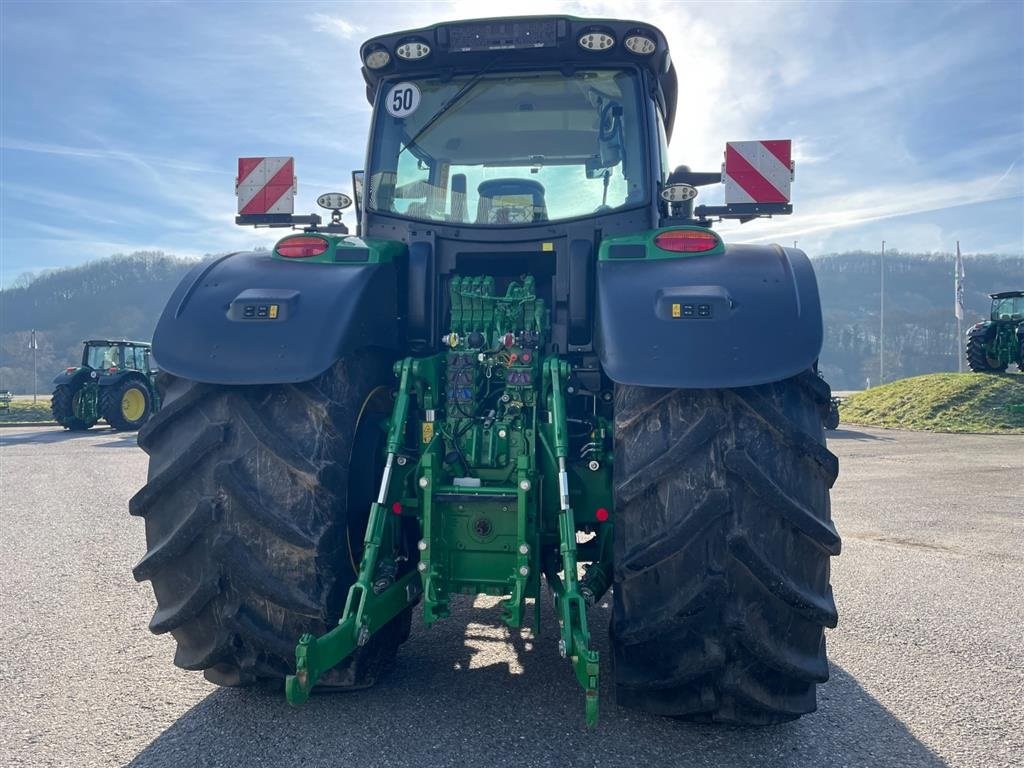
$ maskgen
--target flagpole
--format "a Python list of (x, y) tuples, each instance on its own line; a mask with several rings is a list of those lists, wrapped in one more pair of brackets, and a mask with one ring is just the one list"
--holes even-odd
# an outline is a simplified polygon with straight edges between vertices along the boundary
[(957, 241), (957, 252), (955, 266), (955, 312), (957, 324), (957, 333), (954, 346), (955, 354), (958, 366), (958, 374), (963, 372), (963, 355), (961, 351), (961, 345), (963, 337), (962, 329), (963, 307), (963, 285), (964, 273), (959, 241)]
[(885, 252), (885, 240), (882, 240), (880, 278), (880, 328), (879, 363), (879, 385), (884, 384), (884, 350), (885, 306), (885, 264), (884, 260)]

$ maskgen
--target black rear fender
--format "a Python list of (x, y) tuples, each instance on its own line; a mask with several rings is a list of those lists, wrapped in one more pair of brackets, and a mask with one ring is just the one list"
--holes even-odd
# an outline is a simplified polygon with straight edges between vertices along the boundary
[(298, 263), (272, 257), (269, 253), (236, 253), (196, 267), (183, 280), (172, 295), (157, 324), (153, 341), (153, 354), (165, 372), (196, 381), (229, 385), (296, 383), (313, 379), (349, 351), (366, 347), (377, 347), (398, 352), (398, 321), (395, 264), (391, 263)]
[(63, 372), (55, 377), (52, 382), (55, 386), (64, 385), (68, 386), (73, 389), (77, 389), (84, 382), (96, 377), (95, 373), (91, 368), (79, 367), (70, 372)]
[(778, 246), (731, 245), (712, 255), (682, 255), (678, 258), (644, 258), (602, 259), (597, 266), (597, 346), (604, 371), (614, 382), (631, 385), (680, 388), (727, 388), (757, 385), (781, 380), (812, 367), (820, 354), (823, 333), (820, 301), (816, 280), (809, 259), (802, 251)]
[(119, 372), (115, 374), (109, 374), (99, 377), (97, 382), (100, 387), (108, 387), (118, 385), (127, 380), (131, 380), (136, 381), (148, 388), (148, 380), (142, 373), (132, 370)]

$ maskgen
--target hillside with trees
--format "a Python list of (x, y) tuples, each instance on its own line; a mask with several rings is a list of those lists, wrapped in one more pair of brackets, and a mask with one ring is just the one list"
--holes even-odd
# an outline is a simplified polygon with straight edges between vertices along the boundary
[(119, 255), (94, 261), (72, 268), (52, 270), (37, 276), (21, 276), (11, 287), (0, 292), (0, 389), (21, 393), (32, 393), (33, 370), (31, 330), (36, 329), (38, 381), (38, 392), (49, 392), (51, 379), (66, 367), (80, 363), (83, 339), (108, 338), (150, 341), (160, 312), (173, 290), (196, 261), (155, 252), (139, 252), (129, 255)]
[[(887, 252), (885, 256), (885, 381), (936, 372), (956, 372), (963, 344), (958, 338), (954, 306), (954, 255)], [(855, 252), (821, 256), (813, 260), (821, 292), (825, 327), (825, 341), (819, 367), (834, 389), (862, 389), (870, 379), (871, 385), (879, 385), (880, 279), (880, 257), (879, 253)], [(991, 292), (1024, 289), (1024, 256), (965, 256), (965, 315), (963, 329), (989, 316)]]
[[(31, 328), (37, 331), (38, 390), (47, 393), (53, 375), (80, 360), (82, 339), (104, 337), (150, 340), (161, 309), (182, 277), (197, 262), (156, 252), (142, 252), (95, 261), (18, 280), (0, 294), (0, 388), (20, 393), (32, 392), (32, 352), (29, 341)], [(953, 256), (949, 254), (886, 253), (886, 280), (885, 381), (921, 374), (957, 370), (958, 344), (953, 306)], [(822, 371), (835, 389), (861, 389), (869, 378), (872, 384), (879, 383), (879, 335), (880, 257), (878, 253), (856, 252), (819, 256), (815, 261), (825, 318), (825, 344), (820, 363)], [(988, 292), (1024, 288), (1024, 256), (965, 256), (967, 313), (964, 328), (988, 315)]]

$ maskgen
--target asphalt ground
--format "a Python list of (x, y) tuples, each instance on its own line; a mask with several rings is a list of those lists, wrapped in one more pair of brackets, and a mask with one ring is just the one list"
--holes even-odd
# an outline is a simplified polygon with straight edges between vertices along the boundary
[(619, 709), (613, 702), (606, 641), (607, 603), (592, 614), (591, 627), (605, 663), (599, 728), (591, 733), (582, 728), (583, 700), (566, 662), (558, 657), (551, 611), (544, 616), (547, 633), (536, 639), (511, 634), (500, 625), (493, 601), (463, 601), (450, 619), (429, 629), (417, 625), (390, 678), (367, 692), (316, 696), (301, 711), (288, 708), (281, 695), (266, 691), (219, 689), (173, 666), (174, 640), (147, 632), (154, 601), (148, 584), (135, 584), (129, 570), (144, 552), (143, 522), (127, 515), (127, 500), (145, 479), (146, 459), (130, 435), (98, 429), (82, 434), (41, 428), (0, 430), (0, 760), (2, 766), (492, 766), (942, 766), (1024, 765), (1024, 571), (1021, 550), (1024, 543), (1024, 438), (938, 435), (844, 427), (831, 435), (830, 446), (841, 458), (841, 474), (833, 495), (834, 514), (845, 548), (832, 567), (841, 625), (828, 635), (833, 677), (819, 692), (819, 712), (789, 724), (759, 729), (696, 726)]

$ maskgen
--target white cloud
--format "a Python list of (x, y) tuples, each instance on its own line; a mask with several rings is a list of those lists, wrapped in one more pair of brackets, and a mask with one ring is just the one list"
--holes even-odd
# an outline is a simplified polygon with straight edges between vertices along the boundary
[(325, 32), (340, 40), (347, 41), (352, 39), (364, 32), (364, 28), (354, 24), (340, 17), (331, 16), (323, 13), (314, 13), (311, 17), (316, 31)]

